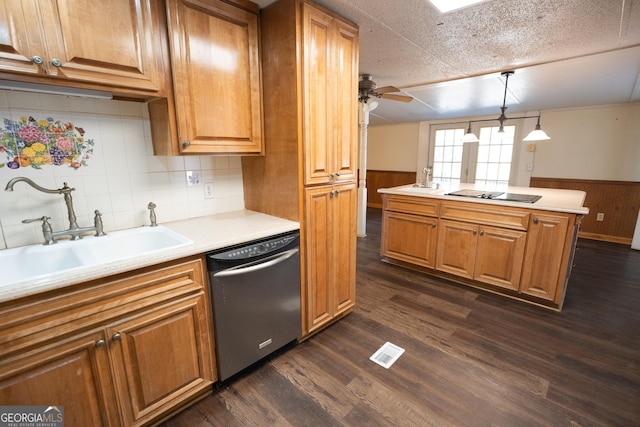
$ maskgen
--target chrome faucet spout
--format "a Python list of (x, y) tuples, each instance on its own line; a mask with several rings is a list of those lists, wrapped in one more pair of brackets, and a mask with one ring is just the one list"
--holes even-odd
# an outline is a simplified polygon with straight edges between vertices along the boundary
[(5, 191), (13, 191), (14, 185), (18, 182), (24, 182), (28, 184), (37, 190), (45, 193), (52, 194), (69, 194), (70, 192), (75, 190), (75, 188), (68, 187), (67, 183), (65, 182), (63, 187), (59, 189), (48, 189), (41, 186), (37, 184), (29, 178), (25, 177), (14, 177), (6, 184)]

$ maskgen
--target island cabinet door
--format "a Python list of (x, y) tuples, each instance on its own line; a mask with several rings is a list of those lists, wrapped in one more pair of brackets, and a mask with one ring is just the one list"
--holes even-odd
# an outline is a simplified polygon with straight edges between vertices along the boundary
[(381, 251), (384, 256), (430, 268), (435, 268), (437, 225), (438, 218), (413, 215), (384, 211), (383, 219), (382, 238), (382, 247)]
[(214, 369), (212, 336), (206, 314), (204, 292), (149, 311), (141, 315), (107, 327), (111, 352), (124, 424), (128, 426), (146, 424), (166, 412), (167, 408), (174, 407), (202, 392), (203, 388), (209, 387), (217, 378)]
[(480, 226), (478, 230), (478, 243), (474, 273), (474, 279), (480, 281), (504, 288), (518, 290), (522, 268), (526, 239), (526, 232), (493, 227)]
[(34, 350), (3, 360), (0, 372), (0, 404), (14, 406), (55, 406), (64, 407), (64, 426), (116, 426), (120, 425), (110, 370), (107, 341), (102, 329), (60, 340)]
[(561, 265), (568, 262), (568, 257), (564, 255), (571, 243), (571, 236), (568, 232), (570, 219), (568, 216), (545, 214), (536, 214), (532, 216), (528, 232), (528, 239), (526, 247), (522, 276), (520, 287), (520, 292), (529, 295), (558, 303), (562, 297), (562, 285), (564, 281), (564, 273), (566, 269)]
[(473, 278), (477, 241), (478, 225), (454, 221), (440, 220), (438, 230), (436, 265), (436, 269), (445, 272), (471, 279)]

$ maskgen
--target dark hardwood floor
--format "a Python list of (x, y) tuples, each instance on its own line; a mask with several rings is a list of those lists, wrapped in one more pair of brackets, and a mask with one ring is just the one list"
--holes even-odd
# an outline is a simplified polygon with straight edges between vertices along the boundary
[[(369, 209), (367, 237), (358, 239), (357, 306), (351, 314), (312, 338), (283, 352), (222, 387), (215, 393), (162, 424), (166, 427), (232, 426), (640, 426), (640, 253), (625, 246), (581, 239), (562, 313), (551, 311), (379, 262), (381, 210)], [(387, 340), (407, 350), (388, 371), (368, 359)]]

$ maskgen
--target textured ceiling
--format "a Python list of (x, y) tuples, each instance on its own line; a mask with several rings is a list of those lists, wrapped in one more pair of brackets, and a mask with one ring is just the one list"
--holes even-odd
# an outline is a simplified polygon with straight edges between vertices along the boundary
[[(409, 104), (381, 99), (371, 118), (371, 125), (491, 115), (498, 115), (504, 93), (504, 80), (500, 71), (515, 70), (516, 74), (509, 78), (508, 113), (625, 103), (640, 102), (640, 0), (491, 0), (442, 15), (428, 0), (316, 0), (319, 4), (355, 22), (360, 28), (360, 73), (371, 74), (379, 87), (391, 85), (416, 98)], [(261, 7), (271, 4), (273, 0), (256, 0)]]

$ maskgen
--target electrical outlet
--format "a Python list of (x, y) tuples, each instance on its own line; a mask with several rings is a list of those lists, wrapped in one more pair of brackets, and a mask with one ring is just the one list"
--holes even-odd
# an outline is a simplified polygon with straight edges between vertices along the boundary
[(604, 213), (600, 212), (601, 213), (597, 213), (596, 220), (599, 221), (604, 221)]
[(532, 172), (533, 170), (533, 164), (527, 164), (526, 167), (528, 172)]
[(214, 193), (213, 184), (212, 182), (205, 182), (204, 184), (205, 194), (204, 198), (212, 198), (214, 197)]

